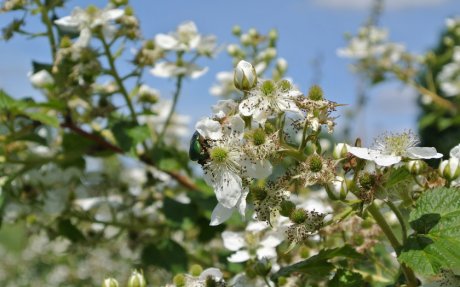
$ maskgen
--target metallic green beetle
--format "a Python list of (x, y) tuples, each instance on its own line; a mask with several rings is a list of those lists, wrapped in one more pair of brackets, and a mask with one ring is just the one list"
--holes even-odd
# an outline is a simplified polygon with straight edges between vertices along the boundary
[(198, 131), (196, 131), (193, 135), (190, 142), (189, 152), (189, 156), (192, 161), (196, 161), (200, 164), (204, 164), (205, 162), (209, 157), (209, 155), (207, 151), (207, 145), (204, 138), (200, 135)]

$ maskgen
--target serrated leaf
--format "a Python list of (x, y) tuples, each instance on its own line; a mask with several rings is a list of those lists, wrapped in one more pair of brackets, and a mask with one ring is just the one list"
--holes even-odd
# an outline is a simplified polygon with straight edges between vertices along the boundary
[(293, 273), (298, 272), (304, 274), (308, 274), (312, 276), (317, 276), (321, 277), (326, 276), (335, 268), (333, 264), (328, 261), (331, 259), (337, 257), (341, 257), (352, 258), (357, 259), (363, 256), (357, 252), (350, 245), (346, 245), (339, 248), (321, 250), (319, 253), (307, 259), (291, 265), (282, 268), (277, 272), (270, 277), (276, 283), (277, 278), (281, 276), (286, 277)]
[(361, 274), (348, 270), (342, 269), (338, 269), (336, 273), (333, 278), (329, 281), (328, 286), (331, 287), (347, 287), (364, 286), (363, 276)]
[(426, 275), (433, 275), (438, 273), (443, 269), (460, 268), (460, 189), (456, 188), (437, 188), (424, 193), (416, 203), (416, 208), (410, 213), (410, 225), (416, 232), (406, 242), (398, 259), (406, 264), (418, 273)]

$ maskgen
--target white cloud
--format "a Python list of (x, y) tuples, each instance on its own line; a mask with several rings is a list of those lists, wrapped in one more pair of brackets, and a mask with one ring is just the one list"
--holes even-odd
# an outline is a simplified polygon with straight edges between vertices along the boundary
[[(374, 2), (373, 0), (311, 0), (315, 5), (333, 9), (359, 10), (367, 10), (371, 7)], [(439, 5), (447, 2), (451, 0), (384, 0), (384, 5), (386, 9), (391, 10), (396, 10), (408, 8), (421, 7), (426, 7)]]

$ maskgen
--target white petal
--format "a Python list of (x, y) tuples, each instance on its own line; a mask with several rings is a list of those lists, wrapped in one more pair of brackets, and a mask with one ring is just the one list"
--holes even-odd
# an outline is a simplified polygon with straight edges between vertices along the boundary
[(232, 208), (235, 207), (242, 194), (242, 181), (240, 177), (236, 174), (232, 172), (226, 170), (220, 172), (215, 176), (216, 180), (213, 185), (216, 196), (218, 201), (224, 206), (228, 208)]
[(177, 66), (174, 64), (166, 62), (159, 62), (161, 63), (156, 63), (153, 69), (150, 70), (151, 73), (155, 76), (163, 78), (167, 78), (173, 76), (175, 76), (177, 73)]
[(246, 228), (246, 231), (255, 232), (259, 232), (268, 228), (269, 226), (269, 224), (267, 222), (263, 221), (252, 221), (249, 223), (248, 224)]
[(280, 232), (273, 232), (264, 238), (260, 243), (262, 246), (267, 247), (275, 247), (282, 243), (284, 239), (284, 234)]
[(240, 232), (224, 231), (222, 234), (223, 243), (225, 248), (231, 251), (236, 251), (246, 246), (246, 243), (244, 237), (244, 233)]
[(124, 14), (124, 10), (120, 9), (111, 9), (103, 12), (102, 17), (103, 19), (107, 21), (108, 20), (115, 20), (123, 16)]
[(407, 153), (408, 157), (415, 159), (424, 159), (437, 158), (441, 158), (443, 155), (441, 153), (437, 153), (436, 149), (432, 147), (412, 147), (407, 149)]
[(246, 250), (241, 250), (234, 253), (226, 259), (230, 262), (237, 263), (244, 262), (250, 259), (250, 256), (248, 251)]
[(221, 271), (217, 268), (207, 268), (200, 274), (199, 279), (202, 280), (206, 280), (207, 277), (210, 276), (218, 279), (223, 278), (223, 275)]
[(177, 39), (169, 35), (163, 34), (159, 34), (155, 36), (155, 43), (160, 47), (166, 50), (174, 49), (178, 44), (178, 43)]
[(190, 65), (187, 71), (187, 75), (191, 75), (189, 76), (193, 79), (196, 79), (202, 76), (208, 71), (208, 67), (206, 67), (202, 68), (195, 65)]
[(266, 258), (268, 259), (275, 258), (277, 257), (277, 253), (275, 248), (269, 247), (264, 247), (257, 249), (257, 251), (256, 251), (258, 259)]
[(458, 159), (460, 159), (460, 144), (451, 149), (450, 153), (450, 157), (454, 157)]
[(268, 177), (272, 173), (272, 169), (273, 169), (271, 164), (270, 161), (266, 160), (254, 161), (247, 159), (242, 162), (243, 166), (245, 166), (247, 172), (247, 176), (254, 178), (260, 179)]
[(199, 121), (198, 121), (195, 127), (195, 128), (203, 137), (215, 140), (221, 139), (223, 135), (222, 132), (222, 128), (219, 122), (212, 120), (209, 118), (205, 118)]
[(74, 17), (70, 16), (66, 16), (64, 17), (63, 17), (54, 21), (55, 24), (57, 25), (63, 30), (67, 32), (78, 32), (79, 30), (80, 21), (79, 21)]
[(219, 202), (214, 209), (211, 216), (210, 226), (214, 226), (219, 225), (229, 219), (232, 214), (234, 209), (232, 208), (227, 208), (222, 205)]
[(249, 192), (249, 189), (247, 188), (246, 187), (243, 191), (241, 196), (237, 204), (238, 211), (244, 219), (245, 218), (246, 210), (246, 198)]
[(242, 133), (244, 132), (245, 123), (243, 119), (238, 115), (235, 115), (230, 118), (230, 126), (233, 132)]
[(81, 30), (80, 33), (78, 40), (76, 41), (74, 45), (79, 48), (84, 48), (88, 47), (92, 36), (91, 29), (89, 28), (85, 28)]
[(359, 147), (347, 146), (347, 151), (352, 154), (359, 158), (369, 160), (374, 160), (374, 157), (370, 155), (370, 149), (366, 148)]
[(250, 96), (250, 97), (244, 100), (240, 103), (239, 108), (240, 113), (244, 116), (251, 116), (254, 112), (256, 107), (260, 101), (259, 97), (254, 96)]
[(388, 155), (384, 155), (380, 154), (381, 155), (376, 156), (374, 160), (374, 161), (377, 165), (384, 166), (390, 166), (397, 163), (401, 161), (402, 158), (399, 156)]

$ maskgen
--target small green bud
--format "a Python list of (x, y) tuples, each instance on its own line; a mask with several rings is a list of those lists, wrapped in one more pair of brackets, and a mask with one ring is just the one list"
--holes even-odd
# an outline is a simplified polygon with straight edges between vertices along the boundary
[(370, 190), (374, 187), (375, 183), (375, 177), (373, 174), (367, 173), (365, 173), (361, 175), (359, 179), (359, 182), (362, 188), (366, 190)]
[(250, 191), (253, 199), (257, 201), (261, 201), (263, 200), (267, 197), (267, 193), (266, 189), (263, 186), (257, 185), (250, 187)]
[(128, 287), (146, 287), (146, 282), (144, 277), (143, 274), (136, 270), (134, 270), (131, 275), (128, 281)]
[(278, 282), (278, 286), (284, 286), (287, 282), (287, 278), (283, 276), (279, 276), (281, 277), (278, 277), (277, 282)]
[(154, 50), (155, 48), (155, 42), (152, 40), (148, 40), (144, 43), (144, 47), (149, 50)]
[(261, 86), (261, 91), (267, 96), (272, 94), (275, 90), (276, 89), (275, 84), (274, 82), (270, 80), (267, 80), (263, 82)]
[(241, 27), (237, 25), (236, 25), (234, 26), (233, 26), (232, 30), (232, 34), (236, 36), (240, 36), (241, 34)]
[(125, 10), (124, 12), (126, 16), (133, 16), (134, 14), (134, 10), (131, 6), (127, 6), (126, 8), (125, 6)]
[(452, 157), (448, 160), (445, 160), (441, 162), (439, 167), (439, 171), (442, 177), (443, 177), (450, 181), (455, 179), (459, 177), (460, 175), (460, 164), (459, 159), (455, 158), (456, 157)]
[(307, 218), (307, 214), (306, 210), (299, 208), (291, 212), (290, 217), (289, 217), (294, 223), (299, 224), (304, 223)]
[(333, 155), (332, 153), (334, 159), (339, 159), (344, 158), (346, 157), (348, 152), (347, 149), (347, 144), (343, 143), (338, 143), (334, 148), (333, 153)]
[(264, 130), (262, 129), (255, 129), (252, 134), (252, 138), (254, 145), (258, 146), (264, 144), (266, 141), (266, 135)]
[(344, 177), (337, 176), (335, 180), (333, 181), (332, 185), (335, 192), (336, 193), (340, 195), (340, 199), (345, 199), (348, 193), (348, 187), (346, 179), (342, 178)]
[(191, 266), (190, 269), (189, 273), (193, 276), (197, 277), (198, 276), (203, 272), (203, 270), (201, 266), (197, 264), (195, 264)]
[(220, 163), (224, 162), (228, 157), (228, 152), (225, 148), (221, 147), (214, 147), (210, 152), (210, 158), (214, 161)]
[(128, 4), (128, 0), (111, 0), (110, 2), (115, 6), (117, 7), (122, 6)]
[(102, 287), (118, 287), (119, 285), (117, 280), (113, 278), (108, 278), (104, 279), (104, 280), (102, 284)]
[(182, 274), (179, 274), (175, 275), (173, 279), (173, 283), (178, 287), (184, 287), (186, 284), (186, 279), (184, 275)]
[(420, 160), (409, 160), (405, 165), (407, 169), (411, 174), (415, 174), (415, 175), (419, 174), (424, 171), (427, 166), (425, 162)]
[(276, 69), (282, 74), (284, 74), (286, 72), (288, 65), (287, 61), (283, 58), (279, 58), (276, 63)]
[(284, 200), (286, 201), (282, 201), (280, 205), (280, 213), (281, 215), (286, 217), (290, 217), (291, 213), (295, 210), (296, 207), (294, 203), (290, 201)]
[(308, 258), (310, 255), (310, 250), (307, 246), (303, 245), (302, 247), (301, 245), (300, 251), (299, 249), (301, 258)]
[(321, 156), (317, 155), (313, 155), (309, 158), (308, 163), (309, 169), (313, 172), (318, 172), (322, 170), (323, 168), (323, 164)]
[(292, 89), (292, 85), (290, 81), (284, 79), (284, 80), (279, 81), (277, 84), (278, 87), (281, 91), (286, 92)]
[(236, 88), (242, 91), (248, 91), (255, 87), (257, 83), (257, 74), (254, 68), (250, 63), (243, 60), (241, 60), (237, 65), (234, 71), (234, 84)]
[(99, 9), (94, 5), (89, 5), (86, 10), (88, 14), (92, 15), (96, 15), (94, 14), (98, 13)]
[(267, 276), (270, 271), (271, 271), (272, 265), (270, 261), (265, 258), (263, 258), (263, 259), (257, 262), (254, 268), (256, 273), (261, 276), (263, 277)]
[(60, 44), (60, 48), (64, 49), (67, 48), (71, 47), (73, 43), (72, 42), (70, 38), (71, 37), (65, 36), (63, 37), (62, 38)]
[(250, 37), (257, 37), (258, 35), (258, 33), (256, 29), (252, 28), (248, 30), (248, 33)]
[(321, 88), (322, 87), (316, 86), (318, 85), (313, 85), (310, 89), (309, 91), (308, 98), (314, 101), (324, 100), (323, 99), (323, 92)]
[(268, 36), (271, 41), (276, 41), (278, 38), (278, 33), (276, 29), (272, 29), (271, 31), (270, 29)]

